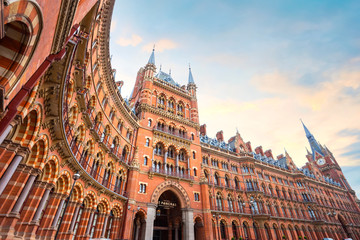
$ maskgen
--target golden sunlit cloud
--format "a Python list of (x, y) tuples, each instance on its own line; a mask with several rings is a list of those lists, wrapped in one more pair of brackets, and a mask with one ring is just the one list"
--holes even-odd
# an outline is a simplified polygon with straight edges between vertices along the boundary
[(135, 47), (136, 46), (142, 42), (142, 38), (138, 35), (134, 34), (132, 34), (130, 38), (125, 38), (121, 37), (115, 42), (121, 46), (125, 47), (127, 46), (131, 46)]
[(147, 52), (151, 52), (155, 43), (156, 52), (164, 52), (162, 51), (173, 49), (177, 47), (178, 45), (177, 43), (169, 39), (161, 39), (154, 43), (150, 43), (144, 46), (143, 49), (143, 50)]
[[(228, 140), (234, 133), (237, 126), (245, 141), (251, 141), (253, 148), (260, 145), (265, 149), (272, 149), (275, 156), (284, 153), (285, 147), (300, 168), (306, 161), (305, 156), (306, 152), (305, 147), (309, 147), (300, 120), (301, 117), (319, 142), (327, 146), (334, 154), (341, 166), (353, 166), (360, 165), (360, 160), (345, 154), (349, 151), (348, 147), (360, 140), (355, 136), (338, 135), (345, 129), (360, 129), (360, 96), (350, 96), (345, 92), (347, 88), (356, 89), (360, 88), (360, 72), (343, 69), (327, 75), (328, 81), (319, 83), (313, 86), (300, 85), (291, 81), (291, 77), (278, 71), (261, 75), (254, 76), (251, 81), (256, 89), (274, 96), (246, 102), (235, 99), (223, 101), (214, 96), (205, 95), (206, 103), (205, 107), (200, 102), (200, 119), (205, 120), (208, 127), (209, 136), (213, 137), (217, 131), (223, 130)], [(221, 129), (216, 128), (221, 125)]]

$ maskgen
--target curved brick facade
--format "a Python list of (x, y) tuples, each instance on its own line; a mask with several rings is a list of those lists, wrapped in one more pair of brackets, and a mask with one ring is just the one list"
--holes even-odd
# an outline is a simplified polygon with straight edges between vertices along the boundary
[[(313, 151), (307, 155), (308, 164), (301, 169), (297, 168), (288, 154), (274, 158), (270, 150), (263, 152), (261, 146), (252, 150), (251, 143), (245, 143), (238, 133), (226, 143), (220, 131), (215, 140), (206, 137), (206, 125), (199, 126), (196, 87), (191, 74), (188, 86), (178, 86), (166, 73), (157, 73), (153, 55), (145, 66), (139, 70), (132, 96), (129, 100), (123, 99), (114, 80), (109, 54), (109, 37), (113, 0), (93, 0), (51, 1), (1, 1), (0, 52), (0, 199), (0, 239), (137, 239), (298, 239), (321, 239), (325, 237), (360, 239), (360, 210), (355, 193), (348, 184), (331, 152), (317, 144), (310, 132), (306, 132)], [(73, 176), (78, 172), (81, 176), (76, 182)]]

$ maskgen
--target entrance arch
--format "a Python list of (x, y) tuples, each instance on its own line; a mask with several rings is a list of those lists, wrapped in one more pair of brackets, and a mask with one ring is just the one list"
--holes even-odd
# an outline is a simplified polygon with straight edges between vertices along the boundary
[(151, 203), (156, 204), (158, 204), (158, 200), (161, 194), (166, 191), (169, 190), (171, 190), (178, 198), (180, 200), (181, 208), (190, 208), (190, 200), (186, 192), (186, 191), (179, 183), (171, 181), (167, 181), (162, 183), (154, 190), (154, 191), (151, 198)]
[(190, 200), (184, 188), (179, 183), (169, 180), (158, 185), (151, 197), (151, 203), (148, 204), (146, 226), (146, 235), (149, 239), (160, 240), (166, 239), (167, 240), (194, 240), (194, 226), (193, 211), (190, 207)]

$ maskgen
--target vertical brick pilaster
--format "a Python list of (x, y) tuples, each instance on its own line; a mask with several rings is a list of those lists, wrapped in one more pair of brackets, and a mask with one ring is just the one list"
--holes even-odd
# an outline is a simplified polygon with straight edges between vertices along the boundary
[(96, 227), (93, 238), (100, 238), (102, 233), (105, 219), (106, 215), (105, 213), (100, 213), (102, 214), (99, 214), (97, 222)]
[(16, 152), (13, 151), (5, 148), (0, 148), (0, 178), (1, 178), (6, 170), (10, 164), (16, 153)]
[(54, 234), (55, 230), (51, 227), (60, 203), (65, 197), (63, 194), (55, 193), (53, 193), (50, 197), (43, 216), (42, 217), (40, 221), (40, 226), (35, 234), (41, 237), (39, 238), (45, 239)]
[(120, 237), (119, 232), (120, 234), (120, 230), (121, 218), (119, 217), (115, 217), (113, 218), (113, 222), (112, 224), (110, 238), (112, 239), (116, 239)]
[(84, 209), (84, 210), (81, 217), (78, 229), (77, 231), (75, 240), (83, 240), (88, 239), (86, 236), (86, 232), (90, 218), (92, 212), (94, 212), (94, 210), (92, 209), (86, 208), (88, 209)]
[(63, 215), (63, 220), (59, 230), (58, 239), (69, 239), (72, 234), (69, 232), (70, 228), (71, 220), (72, 222), (73, 217), (77, 217), (73, 215), (75, 214), (74, 213), (79, 204), (75, 202), (70, 202), (68, 205), (66, 212)]
[(45, 201), (49, 197), (49, 193), (44, 193), (49, 191), (55, 185), (44, 182), (37, 181), (34, 185), (34, 187), (25, 203), (23, 208), (21, 212), (20, 219), (16, 226), (17, 236), (23, 236), (30, 239), (35, 237), (35, 232), (38, 227), (38, 222), (33, 220), (36, 215), (37, 211), (41, 211), (43, 206), (41, 206), (41, 200)]
[(18, 235), (22, 236), (24, 231), (29, 223), (30, 223), (35, 213), (37, 207), (41, 199), (41, 197), (45, 191), (46, 185), (46, 183), (42, 182), (36, 182), (35, 181), (34, 186), (28, 196), (27, 200), (24, 202), (23, 207), (20, 214), (20, 217), (17, 223), (15, 228), (17, 232), (17, 236)]

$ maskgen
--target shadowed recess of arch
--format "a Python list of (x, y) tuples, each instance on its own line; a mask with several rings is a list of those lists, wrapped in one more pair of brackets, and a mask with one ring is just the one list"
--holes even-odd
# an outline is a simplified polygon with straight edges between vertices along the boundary
[(3, 96), (7, 96), (16, 85), (26, 67), (29, 62), (37, 44), (42, 30), (42, 20), (43, 20), (41, 11), (37, 4), (33, 1), (11, 1), (11, 4), (4, 9), (4, 13), (5, 31), (6, 33), (4, 38), (0, 40), (0, 84)]
[(68, 194), (70, 190), (70, 186), (71, 182), (69, 174), (65, 174), (67, 173), (65, 171), (58, 179), (56, 183), (56, 192), (64, 194)]
[(122, 205), (120, 205), (117, 203), (116, 202), (113, 206), (113, 208), (111, 209), (113, 212), (115, 217), (120, 217), (122, 216), (122, 212), (123, 210), (121, 206)]
[(71, 197), (71, 201), (80, 203), (81, 202), (83, 201), (83, 194), (84, 190), (82, 185), (78, 182), (77, 182), (74, 187), (72, 196)]
[(55, 184), (56, 176), (57, 178), (58, 168), (58, 161), (56, 157), (55, 156), (51, 156), (45, 165), (41, 176), (42, 181)]
[(99, 203), (98, 206), (100, 213), (104, 213), (108, 214), (110, 211), (110, 205), (107, 199), (103, 198), (102, 198)]
[(91, 209), (95, 209), (97, 205), (96, 196), (95, 198), (95, 193), (93, 191), (89, 191), (88, 193), (87, 191), (87, 194), (84, 199), (84, 203), (85, 207)]

